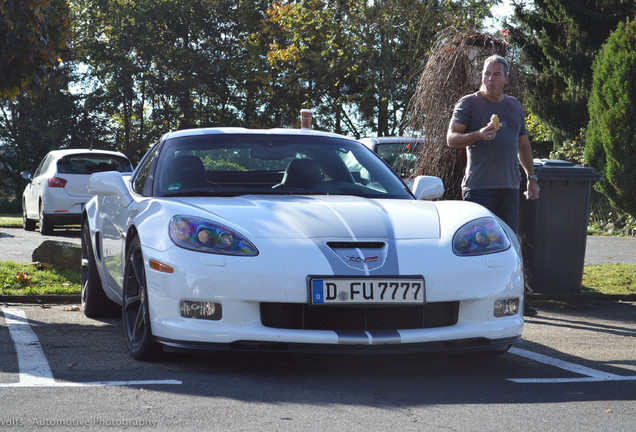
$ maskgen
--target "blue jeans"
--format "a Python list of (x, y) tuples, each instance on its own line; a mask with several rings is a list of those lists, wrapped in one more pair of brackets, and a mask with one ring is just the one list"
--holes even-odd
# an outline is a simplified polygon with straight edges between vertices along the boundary
[(464, 200), (474, 202), (482, 205), (499, 217), (516, 233), (518, 224), (519, 210), (519, 189), (514, 189), (506, 188), (504, 189), (480, 189), (463, 191), (462, 195)]

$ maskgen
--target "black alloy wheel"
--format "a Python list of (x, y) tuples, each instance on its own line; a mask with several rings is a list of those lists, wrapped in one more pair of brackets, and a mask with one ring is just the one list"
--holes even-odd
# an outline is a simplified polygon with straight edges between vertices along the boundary
[(124, 273), (123, 302), (122, 308), (123, 324), (127, 347), (133, 358), (146, 361), (158, 359), (162, 351), (161, 346), (153, 340), (151, 328), (148, 297), (142, 250), (138, 237), (134, 237), (131, 242), (126, 255), (126, 263)]

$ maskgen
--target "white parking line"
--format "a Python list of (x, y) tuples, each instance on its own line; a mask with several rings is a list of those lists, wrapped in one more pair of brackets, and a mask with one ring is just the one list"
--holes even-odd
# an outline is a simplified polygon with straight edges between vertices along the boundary
[(532, 360), (585, 376), (580, 378), (507, 378), (507, 380), (518, 383), (565, 383), (588, 382), (615, 381), (623, 381), (636, 380), (636, 376), (623, 376), (604, 372), (561, 360), (541, 354), (513, 347), (509, 351), (509, 353), (528, 358)]
[[(175, 380), (147, 380), (125, 381), (72, 382), (55, 380), (36, 334), (32, 329), (23, 310), (14, 308), (0, 308), (4, 314), (5, 320), (16, 349), (19, 369), (19, 381), (15, 383), (0, 383), (0, 388), (9, 387), (76, 387), (109, 386), (158, 385), (180, 385), (183, 381)], [(636, 376), (623, 376), (600, 371), (537, 353), (513, 347), (509, 351), (509, 353), (585, 376), (578, 378), (507, 378), (507, 380), (517, 383), (566, 383), (589, 382), (618, 381), (636, 381)]]
[(71, 387), (94, 386), (120, 386), (143, 385), (183, 384), (177, 380), (149, 380), (127, 381), (75, 382), (55, 380), (36, 334), (32, 329), (23, 310), (14, 308), (1, 308), (8, 328), (16, 349), (19, 371), (19, 381), (15, 383), (0, 383), (0, 387)]

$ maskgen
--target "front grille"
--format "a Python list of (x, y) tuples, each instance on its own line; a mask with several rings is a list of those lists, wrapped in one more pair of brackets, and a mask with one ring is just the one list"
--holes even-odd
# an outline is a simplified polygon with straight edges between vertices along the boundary
[(271, 303), (261, 303), (260, 308), (262, 324), (267, 327), (287, 329), (326, 330), (332, 330), (336, 331), (347, 330), (369, 331), (374, 330), (418, 329), (450, 326), (456, 324), (458, 319), (459, 302), (441, 302), (439, 303), (430, 303), (420, 306), (351, 306), (347, 307), (337, 306), (309, 306), (305, 304)]

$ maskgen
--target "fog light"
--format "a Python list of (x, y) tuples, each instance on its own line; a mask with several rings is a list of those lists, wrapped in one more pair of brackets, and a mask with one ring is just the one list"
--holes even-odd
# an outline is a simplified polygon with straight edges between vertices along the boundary
[(222, 309), (220, 304), (210, 302), (190, 301), (185, 300), (181, 301), (180, 308), (181, 316), (187, 318), (211, 320), (220, 320), (222, 316)]
[(495, 301), (494, 306), (494, 316), (497, 317), (511, 316), (519, 313), (519, 306), (520, 302), (518, 298), (513, 298), (511, 299), (499, 299)]

